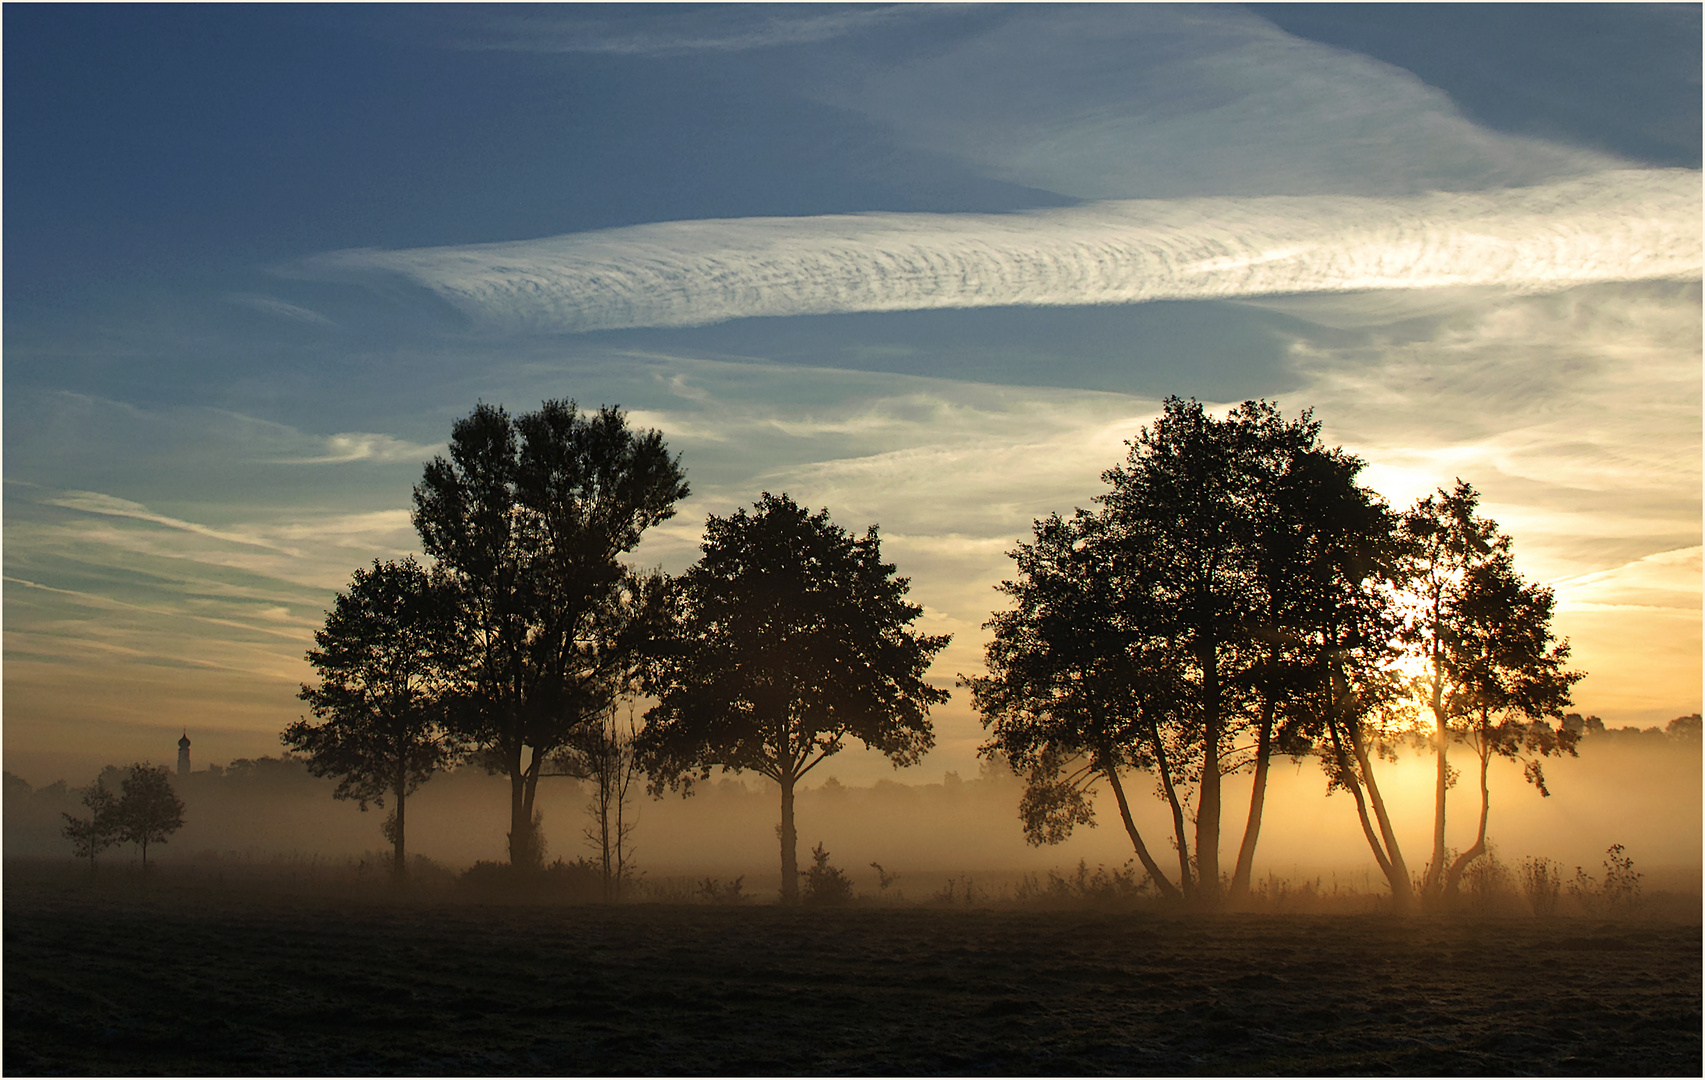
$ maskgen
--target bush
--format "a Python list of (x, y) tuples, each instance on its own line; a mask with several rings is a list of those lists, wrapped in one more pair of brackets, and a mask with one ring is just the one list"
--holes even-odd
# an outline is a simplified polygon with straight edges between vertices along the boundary
[[(1133, 863), (1110, 870), (1099, 864), (1095, 871), (1088, 871), (1086, 862), (1081, 859), (1074, 873), (1066, 877), (1050, 869), (1045, 885), (1032, 874), (1025, 874), (1014, 890), (1014, 899), (1019, 903), (1055, 907), (1110, 907), (1127, 906), (1143, 896), (1148, 886), (1146, 875), (1139, 881)], [(969, 885), (967, 881), (967, 900), (969, 904)]]
[(1521, 867), (1520, 880), (1521, 890), (1535, 917), (1544, 919), (1553, 917), (1556, 913), (1561, 887), (1560, 867), (1546, 857), (1531, 857), (1524, 860)]
[(696, 897), (705, 902), (716, 904), (729, 904), (738, 905), (750, 899), (751, 895), (743, 891), (743, 875), (739, 875), (725, 886), (719, 879), (706, 876), (698, 885), (695, 891)]
[(1486, 853), (1471, 862), (1464, 872), (1462, 900), (1469, 913), (1481, 917), (1508, 914), (1517, 908), (1515, 879), (1511, 872), (1488, 846)]
[(949, 878), (941, 889), (932, 898), (934, 903), (946, 906), (962, 905), (969, 907), (978, 905), (987, 901), (987, 891), (980, 887), (967, 875), (962, 874), (957, 878)]
[(837, 906), (847, 904), (852, 898), (852, 882), (843, 871), (828, 864), (830, 855), (820, 841), (812, 850), (813, 865), (801, 875), (805, 878), (802, 902), (809, 906)]
[(878, 873), (879, 895), (882, 899), (899, 901), (905, 899), (902, 891), (896, 888), (891, 899), (888, 890), (901, 875), (896, 871), (888, 871), (880, 863), (873, 861), (869, 864)]
[(1641, 898), (1640, 873), (1634, 871), (1631, 857), (1626, 856), (1624, 845), (1616, 844), (1607, 849), (1607, 856), (1603, 863), (1605, 873), (1602, 881), (1595, 880), (1577, 866), (1575, 880), (1569, 887), (1570, 893), (1588, 914), (1605, 917), (1614, 917), (1634, 914), (1640, 906)]

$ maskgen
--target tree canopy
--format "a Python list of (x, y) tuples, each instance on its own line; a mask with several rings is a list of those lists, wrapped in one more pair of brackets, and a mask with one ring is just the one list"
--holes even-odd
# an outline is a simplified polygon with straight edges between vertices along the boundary
[(184, 824), (184, 805), (175, 792), (167, 768), (138, 763), (130, 766), (121, 784), (121, 795), (114, 812), (118, 840), (136, 844), (140, 850), (144, 871), (147, 866), (148, 847), (152, 844), (163, 843)]
[[(1430, 716), (1436, 764), (1432, 855), (1421, 888), (1430, 899), (1454, 890), (1468, 863), (1484, 853), (1490, 800), (1486, 774), (1493, 755), (1525, 760), (1527, 779), (1548, 795), (1539, 758), (1560, 753), (1574, 754), (1575, 732), (1535, 721), (1562, 720), (1572, 686), (1583, 674), (1564, 668), (1569, 652), (1568, 642), (1555, 642), (1550, 625), (1555, 600), (1550, 589), (1525, 582), (1514, 568), (1511, 538), (1479, 512), (1479, 492), (1459, 479), (1451, 491), (1440, 490), (1421, 499), (1403, 516), (1399, 533), (1402, 545), (1395, 597), (1402, 619), (1400, 639), (1420, 664), (1417, 692)], [(1479, 760), (1480, 819), (1476, 842), (1452, 859), (1445, 845), (1447, 794), (1456, 777), (1447, 755), (1453, 743), (1466, 743)]]
[(430, 461), (414, 494), (414, 522), (425, 550), (455, 587), (469, 649), (467, 707), (457, 714), (459, 729), (507, 773), (511, 781), (510, 860), (516, 867), (536, 866), (541, 850), (535, 834), (534, 798), (541, 767), (583, 725), (593, 722), (629, 687), (659, 610), (661, 576), (639, 574), (619, 558), (636, 547), (646, 529), (673, 516), (675, 504), (689, 493), (680, 464), (656, 430), (632, 431), (619, 407), (583, 414), (574, 402), (546, 401), (538, 411), (512, 418), (502, 407), (481, 404), (453, 426), (448, 455)]
[[(1442, 864), (1444, 745), (1466, 740), (1485, 762), (1491, 753), (1528, 757), (1528, 777), (1544, 788), (1536, 757), (1569, 749), (1573, 736), (1532, 720), (1559, 718), (1575, 675), (1561, 669), (1568, 649), (1550, 638), (1551, 593), (1520, 582), (1509, 558), (1509, 541), (1475, 516), (1468, 485), (1399, 517), (1356, 479), (1364, 463), (1324, 444), (1309, 412), (1289, 421), (1267, 402), (1246, 402), (1217, 419), (1196, 402), (1173, 398), (1130, 445), (1126, 462), (1107, 471), (1099, 509), (1035, 521), (1032, 541), (1012, 551), (1019, 574), (999, 587), (1015, 604), (991, 618), (986, 674), (965, 679), (991, 736), (983, 751), (1007, 756), (1029, 778), (1020, 813), (1032, 842), (1057, 842), (1093, 817), (1092, 788), (1110, 787), (1138, 857), (1161, 891), (1214, 906), (1220, 892), (1221, 777), (1246, 768), (1254, 777), (1243, 839), (1229, 883), (1234, 896), (1247, 891), (1272, 755), (1319, 753), (1334, 786), (1351, 792), (1367, 839), (1400, 907), (1409, 902), (1411, 884), (1372, 766), (1405, 718), (1401, 652), (1428, 660), (1437, 723), (1441, 782), (1436, 867)], [(1168, 879), (1132, 820), (1120, 773), (1151, 769), (1172, 817), (1177, 884)], [(1483, 840), (1457, 857), (1451, 880), (1484, 849)]]
[(826, 510), (809, 513), (787, 496), (765, 492), (752, 508), (707, 520), (701, 558), (679, 579), (671, 633), (659, 648), (649, 687), (658, 700), (639, 739), (639, 754), (655, 793), (671, 785), (685, 789), (716, 766), (759, 772), (781, 785), (782, 896), (790, 903), (799, 895), (792, 793), (799, 779), (854, 738), (888, 756), (897, 767), (914, 763), (934, 742), (927, 709), (949, 695), (924, 680), (930, 661), (948, 642), (948, 637), (913, 634), (908, 628), (923, 610), (905, 599), (909, 582), (882, 560), (876, 526), (856, 538), (832, 522)]
[(121, 828), (118, 811), (119, 800), (98, 778), (95, 783), (83, 792), (80, 801), (90, 812), (88, 817), (82, 818), (63, 812), (62, 835), (72, 843), (75, 857), (90, 859), (90, 872), (94, 872), (96, 855), (119, 841)]
[(319, 723), (301, 720), (284, 730), (282, 743), (305, 756), (311, 773), (340, 778), (333, 797), (356, 800), (362, 809), (393, 800), (385, 831), (393, 845), (393, 870), (399, 878), (406, 877), (406, 798), (435, 771), (454, 762), (464, 750), (463, 742), (453, 731), (453, 711), (465, 696), (466, 634), (458, 618), (455, 589), (444, 573), (429, 571), (410, 557), (402, 561), (376, 562), (370, 570), (358, 569), (348, 590), (339, 594), (307, 657), (320, 679), (316, 685), (303, 685), (298, 696), (308, 703)]

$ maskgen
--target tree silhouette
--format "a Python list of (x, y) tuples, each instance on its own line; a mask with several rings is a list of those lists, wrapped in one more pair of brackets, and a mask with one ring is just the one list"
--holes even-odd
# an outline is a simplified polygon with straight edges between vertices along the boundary
[[(1329, 778), (1329, 789), (1349, 792), (1369, 847), (1392, 892), (1394, 910), (1406, 913), (1414, 908), (1414, 888), (1372, 763), (1380, 757), (1395, 757), (1395, 749), (1413, 730), (1415, 709), (1399, 667), (1398, 622), (1391, 589), (1397, 550), (1396, 519), (1382, 501), (1366, 489), (1327, 482), (1302, 518), (1294, 577), (1287, 590), (1292, 600), (1284, 621), (1290, 664), (1283, 677), (1291, 689), (1283, 708), (1291, 737), (1309, 741)], [(1353, 472), (1361, 463), (1348, 458), (1332, 463), (1316, 457), (1315, 463)]]
[(637, 825), (632, 807), (633, 785), (639, 773), (635, 744), (638, 732), (631, 701), (626, 721), (620, 720), (613, 705), (594, 724), (586, 725), (573, 734), (554, 759), (563, 772), (545, 775), (565, 775), (592, 782), (592, 795), (586, 807), (589, 823), (582, 833), (597, 855), (605, 903), (619, 899), (623, 887), (633, 874), (634, 850), (629, 840)]
[[(1489, 814), (1488, 767), (1492, 755), (1526, 759), (1526, 777), (1547, 795), (1539, 757), (1574, 752), (1575, 732), (1535, 721), (1562, 719), (1570, 688), (1583, 674), (1563, 669), (1569, 651), (1567, 642), (1555, 643), (1549, 626), (1554, 604), (1551, 590), (1527, 584), (1514, 569), (1510, 537), (1499, 532), (1496, 522), (1478, 515), (1479, 492), (1460, 478), (1451, 492), (1441, 490), (1418, 501), (1402, 518), (1401, 538), (1407, 546), (1400, 564), (1399, 586), (1404, 618), (1401, 639), (1423, 666), (1418, 689), (1432, 720), (1431, 737), (1436, 763), (1432, 857), (1423, 882), (1422, 893), (1433, 900), (1453, 891), (1468, 863), (1485, 851), (1485, 831)], [(1447, 792), (1456, 778), (1447, 753), (1452, 742), (1466, 742), (1478, 755), (1481, 810), (1476, 843), (1448, 863), (1445, 839)]]
[[(1144, 620), (1120, 605), (1101, 532), (1103, 519), (1082, 509), (1070, 520), (1055, 515), (1034, 524), (1034, 543), (1020, 543), (1012, 553), (1020, 573), (998, 587), (1016, 603), (985, 624), (994, 633), (985, 655), (987, 675), (961, 678), (992, 736), (981, 752), (987, 757), (1004, 757), (1028, 779), (1019, 809), (1027, 840), (1034, 844), (1063, 842), (1077, 826), (1094, 822), (1091, 794), (1096, 783), (1104, 780), (1112, 791), (1137, 856), (1162, 894), (1175, 897), (1194, 889), (1189, 869), (1189, 842), (1177, 788), (1189, 750), (1176, 744), (1180, 728), (1171, 721), (1180, 686), (1165, 649), (1145, 632)], [(1175, 886), (1150, 852), (1131, 815), (1119, 773), (1136, 769), (1152, 769), (1174, 815), (1174, 847), (1179, 857), (1179, 884)]]
[(361, 809), (393, 803), (383, 830), (393, 846), (392, 867), (398, 881), (406, 878), (406, 798), (435, 771), (453, 762), (464, 749), (448, 721), (463, 685), (465, 638), (458, 623), (455, 592), (444, 574), (426, 570), (410, 557), (400, 562), (375, 562), (371, 570), (356, 570), (348, 590), (339, 594), (306, 658), (321, 678), (317, 685), (303, 685), (298, 696), (308, 703), (319, 723), (300, 720), (283, 731), (282, 743), (304, 755), (313, 775), (340, 777), (333, 797), (358, 801)]
[(669, 518), (688, 491), (678, 459), (670, 456), (658, 431), (630, 431), (624, 414), (614, 407), (583, 415), (573, 402), (546, 401), (539, 410), (513, 419), (500, 407), (481, 404), (453, 426), (448, 458), (434, 458), (414, 492), (414, 522), (425, 550), (455, 584), (469, 646), (468, 669), (472, 690), (457, 726), (509, 775), (511, 786), (509, 856), (515, 867), (535, 868), (542, 852), (535, 834), (535, 795), (541, 767), (577, 730), (598, 718), (629, 688), (663, 594), (659, 575), (638, 575), (618, 559), (637, 546), (645, 529)]
[(948, 643), (948, 636), (915, 635), (907, 629), (923, 609), (904, 600), (909, 582), (881, 560), (877, 528), (856, 539), (830, 521), (826, 510), (810, 515), (788, 497), (764, 493), (752, 508), (707, 520), (701, 558), (680, 578), (675, 625), (651, 672), (650, 689), (659, 699), (639, 737), (639, 755), (654, 795), (671, 786), (689, 793), (694, 779), (708, 778), (712, 766), (755, 770), (781, 787), (781, 896), (789, 904), (798, 900), (797, 837), (794, 820), (794, 787), (803, 776), (853, 737), (887, 755), (897, 767), (914, 763), (934, 743), (927, 708), (949, 696), (923, 679), (931, 658)]
[(1318, 451), (1318, 426), (1308, 414), (1289, 422), (1270, 403), (1251, 401), (1231, 410), (1222, 421), (1209, 416), (1199, 402), (1168, 398), (1159, 417), (1132, 442), (1126, 462), (1102, 475), (1112, 489), (1102, 496), (1114, 576), (1121, 582), (1121, 603), (1143, 620), (1151, 641), (1168, 652), (1181, 681), (1171, 714), (1188, 742), (1197, 744), (1194, 849), (1196, 890), (1205, 906), (1217, 904), (1221, 884), (1219, 850), (1222, 815), (1222, 775), (1255, 760), (1247, 751), (1238, 756), (1236, 740), (1246, 732), (1258, 710), (1257, 675), (1269, 652), (1262, 643), (1281, 629), (1272, 625), (1261, 571), (1267, 520), (1274, 516), (1273, 485), (1299, 455)]
[(115, 810), (118, 839), (123, 842), (135, 843), (140, 849), (144, 872), (147, 867), (147, 851), (151, 843), (163, 843), (183, 825), (184, 805), (173, 790), (170, 772), (166, 767), (137, 763), (130, 766), (122, 782), (122, 793)]
[[(1269, 759), (1275, 752), (1307, 749), (1288, 701), (1299, 692), (1310, 662), (1309, 640), (1298, 623), (1310, 603), (1309, 574), (1322, 572), (1313, 518), (1334, 501), (1361, 506), (1367, 499), (1352, 482), (1360, 461), (1318, 444), (1319, 426), (1308, 413), (1289, 421), (1267, 402), (1247, 402), (1217, 420), (1197, 402), (1168, 398), (1159, 417), (1130, 444), (1126, 462), (1102, 475), (1111, 490), (1096, 498), (1102, 509), (1036, 523), (1034, 543), (1014, 550), (1021, 577), (1000, 587), (1019, 604), (992, 619), (987, 677), (968, 679), (994, 739), (984, 750), (1004, 752), (1031, 772), (1024, 812), (1032, 838), (1052, 839), (1089, 820), (1088, 786), (1103, 779), (1112, 790), (1139, 858), (1159, 886), (1213, 907), (1220, 897), (1221, 777), (1249, 767), (1256, 781), (1232, 885), (1245, 889), (1259, 831)], [(1153, 769), (1172, 816), (1179, 882), (1173, 891), (1132, 823), (1119, 776), (1120, 769)]]
[(83, 792), (81, 802), (91, 812), (88, 818), (80, 818), (61, 812), (65, 822), (61, 834), (72, 843), (75, 857), (89, 857), (91, 874), (95, 868), (95, 859), (100, 852), (118, 842), (121, 826), (118, 814), (118, 799), (99, 780)]

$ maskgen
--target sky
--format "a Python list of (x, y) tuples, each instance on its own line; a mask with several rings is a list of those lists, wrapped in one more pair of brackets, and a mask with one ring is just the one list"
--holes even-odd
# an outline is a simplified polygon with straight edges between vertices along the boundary
[[(978, 670), (1009, 551), (1038, 517), (1087, 505), (1166, 395), (1314, 410), (1325, 439), (1367, 459), (1364, 479), (1398, 507), (1462, 477), (1514, 540), (1518, 569), (1555, 590), (1583, 711), (1642, 727), (1701, 709), (1701, 14), (1698, 5), (817, 6), (12, 6), (4, 7), (4, 762), (32, 782), (87, 782), (106, 762), (171, 759), (186, 727), (199, 764), (279, 752), (314, 631), (355, 568), (416, 551), (410, 490), (457, 420), (483, 400), (523, 413), (549, 397), (620, 406), (680, 454), (694, 493), (634, 556), (675, 573), (693, 561), (705, 519), (783, 490), (856, 532), (876, 523), (931, 632), (954, 635), (931, 673), (942, 686)], [(974, 774), (981, 729), (962, 690), (934, 712), (938, 746), (911, 775)], [(880, 756), (849, 752), (822, 769), (851, 784), (893, 774)]]

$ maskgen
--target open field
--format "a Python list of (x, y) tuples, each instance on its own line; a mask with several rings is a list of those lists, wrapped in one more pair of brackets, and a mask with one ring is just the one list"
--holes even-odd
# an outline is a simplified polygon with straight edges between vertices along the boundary
[(1158, 913), (864, 906), (827, 910), (705, 905), (564, 906), (224, 892), (169, 884), (88, 886), (65, 877), (9, 873), (5, 894), (5, 1074), (157, 1074), (948, 1073), (1699, 1074), (1701, 1066), (1701, 926), (1695, 921), (1393, 919), (1375, 915), (1250, 915), (1192, 919)]

